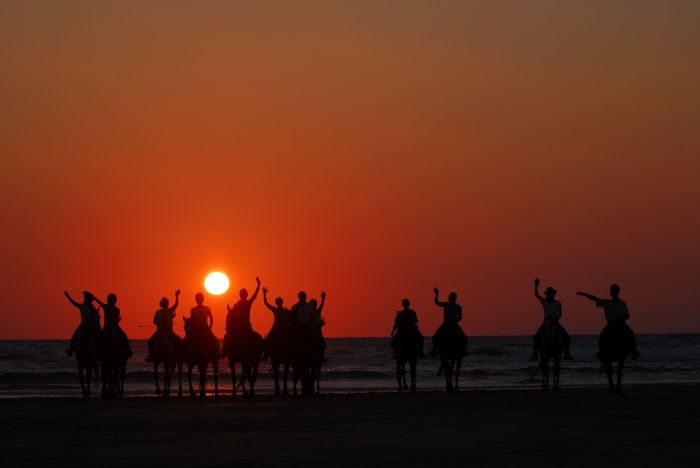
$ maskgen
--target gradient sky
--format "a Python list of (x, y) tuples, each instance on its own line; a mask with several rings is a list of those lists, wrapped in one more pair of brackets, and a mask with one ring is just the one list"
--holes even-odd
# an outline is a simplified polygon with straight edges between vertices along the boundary
[[(533, 334), (542, 319), (541, 307), (531, 295), (534, 276), (559, 289), (565, 324), (572, 333), (597, 333), (604, 324), (602, 313), (574, 294), (579, 288), (603, 296), (611, 282), (620, 282), (637, 332), (700, 331), (700, 27), (700, 1), (479, 2), (453, 1), (250, 2), (32, 2), (21, 0), (0, 3), (0, 219), (0, 338), (68, 338), (80, 319), (61, 293), (90, 289), (100, 296), (117, 292), (125, 331), (133, 338), (143, 338), (161, 296), (183, 289), (181, 312), (188, 312), (207, 272), (221, 269), (232, 277), (231, 293), (206, 299), (215, 312), (215, 333), (222, 335), (226, 302), (233, 303), (238, 287), (253, 288), (256, 274), (290, 305), (300, 288), (314, 295), (328, 291), (326, 336), (386, 336), (403, 297), (412, 298), (425, 334), (432, 334), (442, 315), (432, 303), (432, 286), (458, 291), (465, 313), (463, 325), (468, 334)], [(266, 333), (272, 316), (259, 302), (252, 310), (254, 327)]]

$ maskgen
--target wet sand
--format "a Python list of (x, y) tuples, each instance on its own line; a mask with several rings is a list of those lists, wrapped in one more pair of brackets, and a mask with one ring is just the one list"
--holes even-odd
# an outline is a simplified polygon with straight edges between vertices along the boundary
[(232, 402), (226, 398), (204, 400), (144, 398), (119, 400), (45, 399), (0, 400), (0, 456), (3, 466), (89, 465), (98, 466), (299, 466), (535, 466), (700, 466), (700, 387), (647, 386), (629, 388), (624, 396), (608, 395), (604, 389), (564, 389), (561, 394), (544, 395), (537, 391), (489, 390), (468, 390), (449, 395), (442, 393), (333, 395), (300, 399), (260, 396), (256, 400)]

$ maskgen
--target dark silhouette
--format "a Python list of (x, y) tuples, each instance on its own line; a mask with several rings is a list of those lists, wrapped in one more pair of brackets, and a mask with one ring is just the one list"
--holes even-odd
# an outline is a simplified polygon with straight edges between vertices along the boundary
[(189, 318), (183, 317), (184, 322), (185, 336), (183, 342), (183, 360), (188, 366), (187, 373), (190, 396), (194, 398), (195, 392), (192, 383), (192, 372), (195, 365), (198, 370), (200, 383), (199, 394), (202, 399), (206, 396), (206, 376), (208, 364), (212, 364), (214, 384), (214, 394), (218, 397), (218, 363), (220, 358), (219, 341), (211, 330), (213, 323), (213, 316), (210, 308), (204, 305), (204, 295), (199, 291), (195, 296), (196, 306), (191, 309)]
[(410, 303), (409, 299), (402, 299), (403, 309), (397, 312), (391, 334), (392, 338), (391, 343), (396, 361), (396, 376), (399, 392), (409, 390), (406, 380), (406, 365), (408, 362), (410, 369), (410, 390), (416, 392), (416, 370), (418, 357), (423, 354), (423, 337), (418, 328), (418, 320), (416, 312), (410, 309)]
[(539, 367), (542, 373), (542, 391), (548, 393), (550, 385), (550, 360), (553, 361), (552, 386), (554, 392), (559, 392), (559, 385), (561, 365), (561, 356), (564, 351), (569, 359), (569, 350), (570, 337), (559, 321), (562, 315), (562, 309), (561, 302), (555, 299), (556, 290), (550, 287), (546, 289), (544, 299), (539, 293), (539, 279), (534, 280), (534, 294), (543, 306), (545, 315), (543, 323), (539, 328), (534, 338), (533, 358), (537, 359), (539, 353)]
[[(159, 301), (160, 309), (155, 312), (153, 322), (157, 329), (148, 342), (149, 354), (146, 358), (146, 362), (152, 362), (155, 385), (155, 391), (157, 395), (169, 396), (173, 374), (176, 365), (178, 369), (178, 380), (179, 386), (178, 395), (182, 397), (182, 389), (183, 341), (181, 337), (175, 334), (173, 327), (173, 322), (179, 302), (180, 289), (175, 291), (175, 303), (169, 308), (169, 301), (165, 296)], [(162, 391), (159, 383), (158, 369), (162, 363), (164, 373)]]
[[(232, 383), (232, 399), (237, 398), (237, 386), (236, 363), (241, 364), (241, 386), (244, 397), (252, 397), (256, 394), (254, 388), (257, 377), (259, 362), (263, 353), (264, 341), (259, 333), (253, 330), (250, 320), (251, 307), (258, 295), (261, 283), (259, 278), (256, 278), (257, 287), (252, 296), (248, 298), (248, 291), (244, 288), (239, 291), (239, 300), (230, 308), (227, 304), (226, 331), (222, 354), (227, 356), (231, 373)], [(247, 380), (251, 389), (249, 389), (244, 385)]]
[[(436, 286), (434, 289), (435, 297), (434, 301), (437, 306), (443, 308), (443, 322), (438, 329), (433, 337), (433, 348), (430, 354), (434, 356), (438, 350), (441, 360), (441, 369), (443, 370), (446, 382), (446, 388), (449, 393), (458, 387), (459, 375), (461, 366), (462, 358), (466, 353), (467, 342), (467, 338), (459, 324), (462, 318), (462, 307), (456, 303), (457, 295), (454, 291), (449, 294), (447, 303), (439, 301), (439, 290)], [(454, 384), (451, 380), (454, 375)]]
[(312, 369), (321, 358), (322, 349), (318, 334), (314, 326), (316, 311), (311, 303), (307, 302), (307, 294), (301, 290), (298, 294), (298, 302), (292, 307), (290, 315), (290, 337), (291, 357), (293, 373), (293, 394), (297, 396), (297, 384), (301, 381), (301, 390), (303, 394), (310, 396), (314, 394), (314, 388), (315, 378)]
[(128, 338), (119, 325), (121, 318), (120, 309), (116, 306), (117, 296), (112, 293), (107, 296), (107, 303), (103, 302), (93, 295), (94, 299), (102, 308), (104, 315), (104, 325), (99, 344), (99, 348), (102, 376), (102, 396), (123, 396), (127, 361), (133, 355)]
[(94, 306), (94, 298), (92, 294), (87, 291), (83, 291), (83, 302), (79, 303), (72, 299), (68, 292), (64, 291), (66, 297), (72, 305), (79, 309), (81, 317), (81, 322), (71, 339), (70, 346), (66, 352), (70, 357), (75, 351), (79, 373), (79, 377), (83, 396), (88, 398), (91, 394), (91, 390), (93, 373), (98, 367), (98, 363), (99, 351), (98, 347), (101, 335), (99, 309)]
[[(610, 392), (622, 393), (622, 379), (625, 360), (630, 353), (634, 361), (640, 356), (636, 345), (636, 338), (633, 331), (626, 322), (630, 316), (626, 303), (619, 298), (620, 288), (616, 283), (610, 286), (611, 299), (602, 299), (584, 292), (576, 293), (596, 303), (596, 307), (604, 308), (605, 318), (607, 323), (601, 332), (599, 339), (599, 351), (597, 356), (605, 368)], [(613, 385), (613, 364), (616, 360), (618, 364), (616, 372), (617, 376), (617, 384)]]
[(564, 344), (564, 359), (569, 360), (574, 360), (570, 353), (570, 348), (571, 338), (565, 328), (561, 325), (560, 320), (562, 316), (562, 305), (560, 301), (556, 300), (556, 289), (549, 287), (545, 290), (545, 295), (543, 298), (539, 292), (540, 279), (535, 279), (534, 284), (534, 292), (535, 296), (542, 305), (544, 312), (544, 319), (533, 339), (533, 352), (530, 361), (536, 361), (539, 359), (538, 355), (542, 342), (543, 337), (548, 326), (559, 329), (558, 331), (562, 336)]
[[(284, 307), (283, 299), (280, 297), (276, 297), (274, 306), (269, 303), (267, 298), (268, 288), (264, 286), (263, 291), (263, 298), (265, 306), (273, 313), (274, 320), (271, 328), (265, 339), (265, 352), (270, 358), (273, 372), (275, 388), (275, 395), (288, 394), (288, 381), (289, 369), (291, 364), (290, 355), (290, 348), (289, 344), (290, 338), (289, 310)], [(280, 390), (280, 366), (283, 366), (283, 386)]]
[(316, 340), (318, 348), (318, 352), (316, 356), (312, 361), (312, 365), (310, 370), (312, 382), (315, 387), (315, 393), (320, 394), (320, 380), (322, 364), (325, 360), (326, 341), (322, 333), (322, 328), (325, 324), (325, 320), (323, 319), (321, 314), (325, 304), (326, 293), (321, 291), (321, 304), (319, 305), (316, 299), (312, 299), (308, 302), (312, 307), (314, 311), (312, 317), (311, 327), (314, 333), (314, 339)]

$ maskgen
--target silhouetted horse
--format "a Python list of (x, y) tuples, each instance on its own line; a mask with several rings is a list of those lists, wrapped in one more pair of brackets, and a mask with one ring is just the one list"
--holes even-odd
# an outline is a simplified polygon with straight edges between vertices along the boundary
[[(599, 340), (599, 350), (598, 357), (605, 369), (608, 381), (610, 393), (622, 393), (622, 380), (625, 361), (630, 351), (633, 341), (631, 333), (624, 323), (619, 324), (613, 323), (608, 323), (601, 333)], [(617, 361), (617, 368), (616, 370), (617, 380), (615, 385), (613, 381), (613, 362)]]
[(559, 383), (561, 364), (561, 359), (565, 344), (565, 339), (563, 329), (556, 323), (551, 323), (545, 320), (540, 349), (540, 366), (542, 374), (542, 391), (548, 393), (550, 384), (550, 372), (549, 361), (553, 360), (552, 379), (552, 388), (554, 392), (559, 392)]
[[(291, 362), (290, 337), (290, 333), (288, 327), (277, 332), (269, 339), (268, 346), (268, 355), (270, 359), (272, 368), (275, 388), (275, 395), (288, 394), (288, 379)], [(282, 377), (283, 383), (282, 389), (280, 389), (280, 367), (283, 367), (283, 373)]]
[[(237, 399), (237, 384), (236, 363), (240, 364), (241, 370), (240, 385), (245, 398), (252, 397), (256, 394), (254, 388), (256, 382), (259, 364), (263, 351), (264, 345), (264, 341), (261, 335), (250, 328), (237, 332), (227, 332), (228, 338), (224, 339), (228, 344), (228, 348), (223, 351), (227, 354), (232, 381), (232, 398)], [(249, 384), (249, 389), (246, 388), (246, 379)]]
[(310, 396), (314, 394), (314, 389), (316, 378), (314, 367), (321, 358), (321, 344), (316, 335), (309, 327), (295, 322), (290, 325), (290, 341), (291, 359), (293, 371), (293, 392), (296, 397), (297, 393), (297, 385), (301, 380), (301, 392), (306, 395)]
[(75, 351), (79, 373), (79, 377), (83, 396), (88, 398), (91, 394), (91, 389), (93, 376), (93, 372), (98, 369), (99, 361), (99, 340), (100, 332), (92, 330), (86, 325), (81, 325)]
[(200, 381), (200, 397), (204, 398), (206, 395), (206, 376), (208, 364), (212, 364), (214, 383), (215, 388), (214, 393), (218, 397), (218, 363), (220, 358), (219, 341), (213, 335), (208, 327), (198, 326), (194, 325), (189, 318), (183, 317), (185, 324), (185, 338), (183, 342), (183, 361), (187, 363), (188, 367), (187, 373), (189, 386), (190, 396), (194, 398), (195, 392), (192, 383), (192, 373), (194, 366), (198, 369)]
[(412, 392), (416, 392), (416, 372), (417, 362), (420, 350), (418, 338), (418, 331), (412, 323), (410, 327), (399, 328), (396, 333), (394, 348), (396, 359), (396, 376), (399, 392), (409, 390), (406, 380), (406, 364), (410, 365), (410, 378), (411, 382), (410, 389)]
[(102, 396), (123, 396), (127, 362), (131, 354), (128, 339), (122, 334), (117, 333), (116, 327), (105, 327), (100, 338), (100, 356), (102, 375)]
[(440, 343), (438, 345), (438, 350), (441, 360), (441, 367), (445, 378), (447, 391), (451, 392), (458, 388), (459, 375), (463, 356), (467, 346), (467, 339), (462, 332), (458, 324), (454, 323), (446, 329)]
[[(173, 333), (168, 333), (164, 331), (156, 333), (151, 357), (155, 382), (155, 393), (167, 397), (170, 395), (170, 391), (173, 373), (176, 365), (178, 369), (178, 396), (182, 396), (182, 378), (183, 356), (183, 343), (181, 338)], [(162, 391), (159, 383), (158, 374), (158, 369), (161, 363), (163, 366), (163, 386)]]

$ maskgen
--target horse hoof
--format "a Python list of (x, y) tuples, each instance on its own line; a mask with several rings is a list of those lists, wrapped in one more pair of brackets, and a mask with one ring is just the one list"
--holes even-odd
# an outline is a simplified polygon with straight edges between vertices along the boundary
[(416, 392), (417, 390), (415, 385), (413, 385), (410, 387), (410, 391), (412, 392)]
[(157, 395), (161, 395), (162, 393), (161, 389), (160, 388), (156, 388), (155, 393)]

